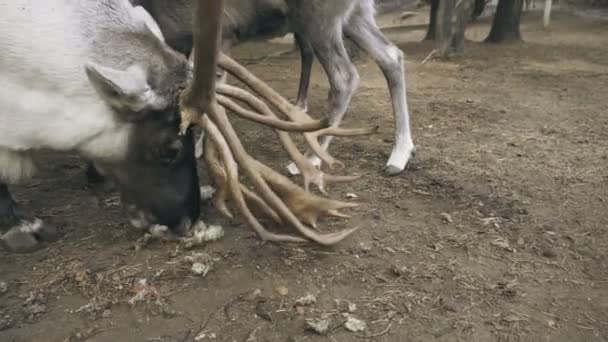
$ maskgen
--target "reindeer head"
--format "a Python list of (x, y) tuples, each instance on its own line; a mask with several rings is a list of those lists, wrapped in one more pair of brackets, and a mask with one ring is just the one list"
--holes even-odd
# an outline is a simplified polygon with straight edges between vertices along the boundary
[(111, 178), (118, 186), (131, 223), (136, 227), (144, 229), (155, 224), (167, 226), (175, 233), (180, 234), (190, 228), (200, 215), (200, 194), (194, 149), (194, 141), (191, 129), (180, 134), (181, 119), (178, 104), (180, 94), (186, 86), (192, 68), (184, 56), (174, 51), (164, 43), (159, 29), (141, 8), (134, 8), (135, 16), (143, 20), (131, 30), (123, 30), (107, 39), (102, 39), (94, 48), (98, 50), (93, 56), (104, 56), (84, 66), (89, 80), (103, 101), (112, 109), (117, 125), (128, 127), (128, 135), (124, 157), (116, 160), (95, 159), (95, 165), (102, 174)]

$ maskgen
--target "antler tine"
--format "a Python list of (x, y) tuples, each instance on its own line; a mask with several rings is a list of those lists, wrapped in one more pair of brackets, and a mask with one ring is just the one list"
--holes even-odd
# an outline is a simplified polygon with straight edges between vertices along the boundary
[[(292, 139), (286, 132), (276, 131), (283, 146), (300, 171), (303, 177), (305, 191), (309, 191), (310, 184), (315, 184), (322, 193), (326, 195), (325, 182), (347, 182), (355, 180), (360, 176), (338, 176), (326, 174), (317, 168), (301, 153)], [(226, 84), (218, 85), (217, 92), (225, 96), (231, 97), (246, 103), (256, 111), (268, 117), (276, 117), (276, 114), (262, 101), (246, 90)]]
[(227, 97), (222, 95), (217, 95), (218, 103), (238, 115), (244, 118), (282, 131), (303, 132), (309, 132), (318, 131), (328, 127), (328, 120), (310, 120), (307, 122), (293, 122), (281, 120), (275, 117), (268, 116), (264, 116), (244, 108)]
[[(245, 217), (248, 223), (256, 232), (262, 240), (280, 242), (305, 242), (306, 240), (302, 238), (289, 235), (277, 234), (267, 231), (259, 222), (252, 213), (247, 206), (238, 177), (238, 175), (230, 147), (217, 127), (206, 115), (202, 120), (203, 127), (209, 135), (222, 157), (224, 161), (225, 168), (229, 181), (229, 188), (239, 210)], [(212, 107), (220, 108), (217, 104), (212, 104)], [(225, 161), (233, 161), (232, 163)]]
[[(261, 195), (264, 200), (280, 217), (293, 226), (306, 238), (322, 245), (332, 245), (339, 242), (357, 230), (358, 229), (348, 229), (336, 233), (320, 234), (303, 225), (284, 203), (279, 196), (277, 196), (266, 182), (266, 180), (258, 165), (263, 165), (248, 155), (244, 149), (225, 112), (224, 108), (214, 103), (208, 111), (209, 115), (213, 121), (204, 118), (208, 132), (214, 131), (214, 136), (225, 137), (225, 141), (234, 155), (234, 159), (243, 169)], [(297, 188), (293, 183), (287, 181), (288, 183)], [(311, 197), (314, 195), (306, 194)]]
[(204, 143), (205, 152), (204, 157), (211, 177), (217, 189), (213, 197), (213, 202), (216, 209), (225, 216), (232, 220), (233, 216), (226, 204), (228, 198), (229, 184), (228, 177), (226, 173), (226, 169), (218, 155), (218, 152), (212, 140), (211, 142), (209, 135), (205, 135), (205, 145)]
[[(233, 216), (226, 204), (229, 194), (229, 182), (224, 165), (218, 155), (218, 152), (214, 143), (210, 139), (209, 134), (205, 138), (205, 160), (212, 179), (217, 189), (213, 197), (213, 202), (216, 209), (225, 216), (232, 220)], [(258, 196), (253, 192), (241, 184), (241, 190), (247, 200), (251, 202), (269, 217), (278, 223), (282, 223), (281, 218)], [(232, 166), (235, 170), (238, 170), (236, 165)]]
[[(293, 121), (299, 122), (313, 120), (310, 116), (292, 104), (250, 72), (228, 56), (224, 54), (220, 53), (218, 58), (218, 62), (221, 67), (244, 83), (259, 95), (261, 96), (280, 111), (284, 115)], [(306, 143), (315, 154), (332, 168), (336, 166), (343, 166), (343, 164), (331, 156), (319, 143), (317, 139), (318, 135), (306, 133), (304, 135)], [(341, 135), (350, 136), (355, 135), (356, 131), (347, 131), (336, 129), (332, 135), (341, 136)], [(374, 131), (361, 131), (362, 135), (371, 133)]]

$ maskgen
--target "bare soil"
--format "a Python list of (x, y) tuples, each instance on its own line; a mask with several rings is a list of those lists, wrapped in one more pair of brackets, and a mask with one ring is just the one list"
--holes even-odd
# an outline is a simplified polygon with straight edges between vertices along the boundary
[[(345, 162), (349, 172), (363, 174), (362, 180), (330, 188), (334, 199), (354, 193), (361, 205), (349, 220), (323, 222), (325, 227), (360, 226), (360, 232), (331, 249), (305, 245), (262, 244), (240, 219), (225, 221), (208, 205), (204, 208), (207, 222), (223, 224), (227, 234), (216, 242), (189, 251), (171, 242), (156, 242), (135, 250), (138, 234), (129, 228), (119, 207), (116, 194), (93, 191), (85, 182), (82, 162), (78, 157), (50, 154), (42, 160), (39, 177), (14, 189), (17, 200), (64, 229), (65, 238), (45, 249), (25, 256), (0, 252), (0, 341), (368, 341), (608, 341), (608, 21), (557, 11), (549, 30), (542, 30), (539, 12), (525, 14), (523, 28), (524, 43), (503, 46), (479, 43), (489, 31), (489, 18), (471, 25), (464, 54), (420, 64), (434, 47), (422, 41), (424, 30), (389, 33), (407, 54), (409, 98), (418, 153), (404, 174), (387, 179), (380, 171), (392, 144), (392, 115), (384, 78), (372, 61), (365, 57), (356, 60), (363, 81), (344, 122), (347, 127), (381, 125), (378, 136), (336, 140), (331, 152)], [(290, 47), (260, 43), (241, 46), (235, 55), (277, 90), (290, 97), (295, 94), (299, 65), (297, 53), (255, 62), (252, 58)], [(259, 158), (281, 168), (287, 163), (271, 133), (253, 125), (239, 124), (244, 139)], [(316, 64), (311, 88), (310, 113), (323, 113), (328, 85), (320, 67)], [(205, 277), (193, 274), (185, 257), (204, 252), (211, 270)], [(330, 321), (324, 337), (306, 328), (309, 319)], [(366, 330), (352, 333), (343, 326), (349, 316), (366, 322)], [(298, 306), (297, 300), (311, 294), (317, 302)]]

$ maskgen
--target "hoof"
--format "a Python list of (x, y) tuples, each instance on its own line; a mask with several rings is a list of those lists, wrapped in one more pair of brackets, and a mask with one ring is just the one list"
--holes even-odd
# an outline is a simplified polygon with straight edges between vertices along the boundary
[(28, 253), (45, 247), (48, 243), (56, 241), (59, 237), (58, 231), (55, 226), (46, 223), (37, 218), (29, 221), (23, 220), (17, 225), (11, 228), (0, 237), (3, 247), (14, 253)]
[(406, 168), (409, 162), (416, 154), (416, 149), (412, 142), (406, 147), (401, 149), (397, 148), (394, 149), (386, 165), (383, 169), (383, 173), (388, 176), (395, 176), (401, 174)]
[(96, 188), (102, 191), (107, 192), (112, 192), (116, 190), (115, 184), (110, 180), (101, 174), (92, 164), (88, 164), (85, 173), (86, 178), (88, 182)]
[(400, 174), (404, 171), (405, 168), (400, 168), (396, 166), (392, 165), (387, 165), (382, 169), (383, 173), (387, 176), (396, 176)]

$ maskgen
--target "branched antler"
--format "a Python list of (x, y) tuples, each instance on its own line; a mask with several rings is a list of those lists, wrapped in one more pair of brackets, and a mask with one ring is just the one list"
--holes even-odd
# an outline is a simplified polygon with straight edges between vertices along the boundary
[[(330, 166), (342, 165), (320, 146), (318, 138), (324, 135), (347, 136), (370, 134), (374, 129), (343, 129), (329, 126), (327, 120), (316, 120), (296, 107), (243, 67), (226, 55), (220, 54), (217, 59), (220, 66), (238, 79), (257, 94), (261, 99), (244, 89), (223, 84), (216, 87), (216, 93), (198, 101), (194, 100), (196, 85), (206, 91), (209, 81), (199, 79), (211, 77), (211, 70), (196, 63), (209, 63), (210, 59), (204, 53), (217, 52), (217, 41), (194, 29), (194, 79), (190, 88), (182, 94), (182, 130), (192, 124), (200, 125), (206, 133), (205, 148), (205, 159), (212, 179), (218, 189), (213, 200), (217, 209), (226, 216), (233, 217), (227, 205), (229, 199), (250, 225), (263, 240), (291, 242), (311, 241), (324, 245), (332, 245), (342, 240), (358, 229), (354, 228), (323, 234), (315, 231), (320, 216), (348, 217), (339, 210), (358, 206), (356, 204), (327, 199), (308, 192), (311, 183), (315, 185), (325, 194), (325, 183), (354, 181), (359, 176), (339, 176), (329, 175), (316, 168), (300, 151), (290, 136), (290, 132), (303, 134), (308, 147)], [(297, 186), (286, 177), (260, 162), (247, 153), (226, 113), (226, 108), (240, 117), (274, 128), (282, 145), (303, 174), (304, 188)], [(265, 229), (250, 209), (250, 204), (274, 222), (295, 228), (299, 236), (273, 233)], [(209, 16), (209, 11), (216, 8), (204, 1), (198, 2), (195, 19)], [(253, 184), (253, 191), (240, 182), (239, 171)], [(279, 110), (281, 116), (276, 115), (271, 108)]]

